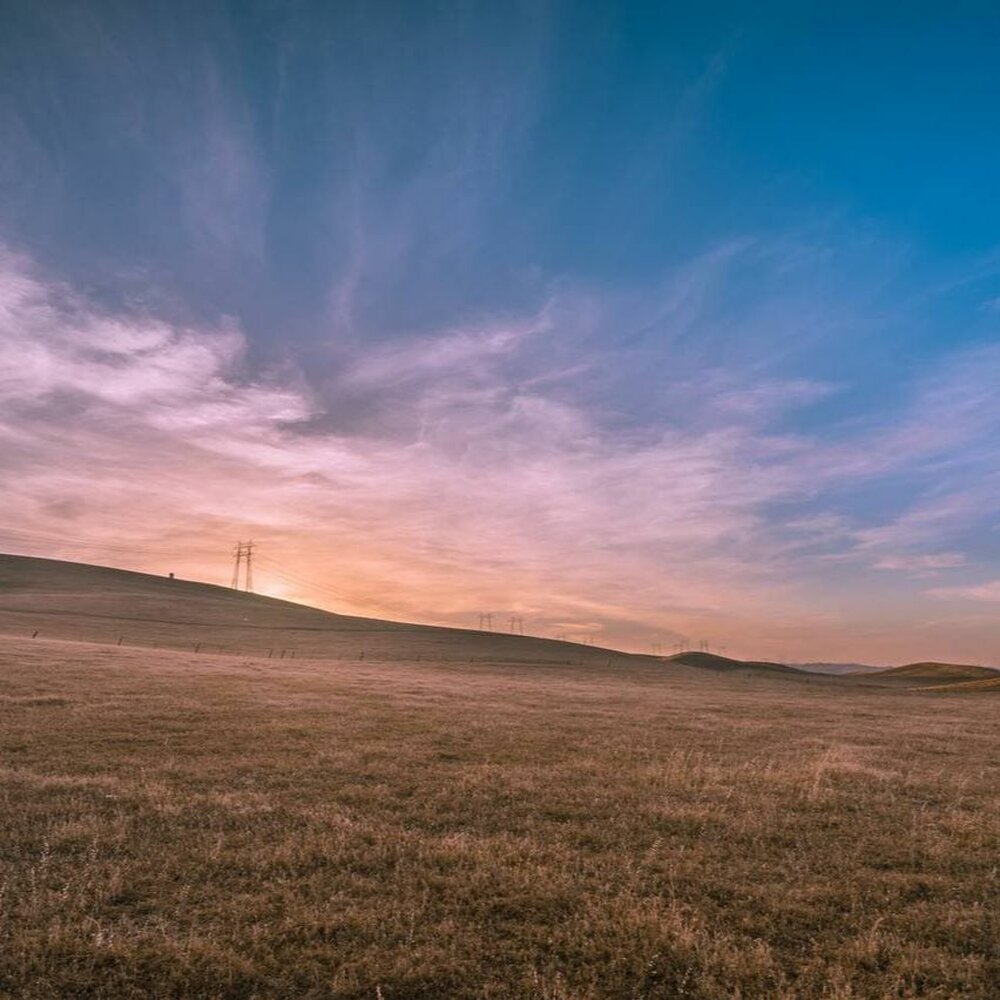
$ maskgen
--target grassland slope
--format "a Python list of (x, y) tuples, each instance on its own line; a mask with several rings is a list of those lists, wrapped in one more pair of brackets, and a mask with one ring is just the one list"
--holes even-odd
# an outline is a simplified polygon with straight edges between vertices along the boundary
[(686, 651), (667, 658), (669, 662), (722, 673), (729, 672), (756, 672), (772, 674), (799, 675), (806, 676), (807, 672), (785, 664), (765, 661), (744, 661), (702, 651)]
[(605, 665), (631, 658), (629, 654), (571, 642), (517, 635), (425, 625), (339, 614), (282, 600), (213, 585), (93, 565), (13, 555), (0, 555), (0, 632), (41, 637), (206, 652), (255, 654), (281, 658), (366, 658), (378, 660), (414, 660), (524, 662)]
[(919, 689), (931, 693), (943, 692), (973, 694), (986, 693), (1000, 694), (1000, 676), (975, 680), (941, 684), (925, 685)]
[(864, 674), (865, 679), (882, 684), (898, 684), (911, 686), (951, 684), (1000, 678), (1000, 671), (986, 666), (932, 662), (919, 662), (880, 671), (874, 674)]
[(802, 662), (791, 664), (798, 669), (811, 673), (817, 673), (835, 676), (850, 674), (855, 675), (875, 673), (883, 669), (883, 667), (860, 663), (820, 662)]

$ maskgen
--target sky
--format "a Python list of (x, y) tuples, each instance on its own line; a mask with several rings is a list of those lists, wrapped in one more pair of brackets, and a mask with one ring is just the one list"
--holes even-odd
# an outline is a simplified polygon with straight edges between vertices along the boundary
[(0, 549), (229, 583), (235, 541), (254, 538), (258, 591), (354, 614), (476, 627), (481, 612), (523, 618), (525, 631), (643, 651), (704, 642), (738, 657), (890, 663), (932, 659), (1000, 664), (1000, 140), (1000, 9), (991, 4), (457, 2), (0, 0)]

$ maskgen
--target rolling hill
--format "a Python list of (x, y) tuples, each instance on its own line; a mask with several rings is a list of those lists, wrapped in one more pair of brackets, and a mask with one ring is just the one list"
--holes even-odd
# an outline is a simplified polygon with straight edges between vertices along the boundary
[(792, 666), (769, 661), (744, 661), (702, 651), (687, 651), (665, 658), (669, 662), (722, 673), (731, 672), (744, 672), (748, 671), (789, 675), (805, 675), (807, 672)]
[(608, 665), (619, 660), (656, 662), (652, 659), (572, 642), (526, 636), (405, 623), (338, 614), (281, 600), (213, 585), (93, 565), (14, 555), (0, 555), (0, 632), (25, 636), (37, 632), (41, 637), (206, 652), (242, 653), (280, 658), (312, 658), (516, 662)]
[(801, 673), (778, 664), (747, 663), (711, 654), (691, 652), (667, 658), (635, 654), (562, 640), (401, 622), (339, 614), (291, 602), (214, 585), (94, 565), (32, 557), (0, 554), (0, 632), (14, 635), (206, 653), (235, 653), (279, 659), (313, 659), (560, 664), (597, 667), (639, 665), (689, 672), (765, 671), (771, 674)]
[(923, 663), (872, 672), (862, 671), (830, 677), (785, 664), (763, 661), (745, 661), (703, 651), (688, 651), (666, 657), (652, 657), (561, 640), (401, 622), (339, 614), (299, 604), (214, 585), (94, 565), (0, 553), (0, 634), (212, 653), (235, 653), (279, 659), (313, 659), (561, 664), (596, 667), (642, 665), (702, 674), (760, 676), (832, 683), (859, 681), (887, 686), (930, 687), (936, 685), (958, 685), (1000, 678), (1000, 672), (987, 667)]
[(944, 692), (949, 693), (967, 693), (971, 694), (988, 693), (1000, 694), (1000, 673), (997, 676), (968, 681), (932, 685), (924, 687), (922, 690), (932, 693)]
[(984, 666), (930, 662), (918, 662), (887, 669), (872, 673), (860, 673), (852, 675), (879, 684), (904, 685), (914, 687), (958, 684), (995, 679), (1000, 679), (1000, 670)]
[(857, 675), (874, 673), (884, 669), (883, 667), (860, 663), (818, 662), (793, 663), (792, 665), (801, 670), (812, 673), (817, 673), (837, 676), (847, 674)]

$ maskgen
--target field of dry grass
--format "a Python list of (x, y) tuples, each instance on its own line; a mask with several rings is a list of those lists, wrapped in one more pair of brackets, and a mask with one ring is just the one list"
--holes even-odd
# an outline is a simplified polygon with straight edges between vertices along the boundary
[(684, 998), (994, 998), (1000, 995), (1000, 725), (994, 697), (927, 694), (635, 663), (617, 668), (411, 662), (271, 661), (0, 636), (0, 998), (241, 998), (640, 1000)]

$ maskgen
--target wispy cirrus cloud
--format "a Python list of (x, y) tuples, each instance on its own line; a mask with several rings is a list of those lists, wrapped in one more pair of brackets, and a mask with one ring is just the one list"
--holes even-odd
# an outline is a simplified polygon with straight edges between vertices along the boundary
[(363, 387), (397, 391), (406, 383), (436, 380), (451, 373), (469, 376), (479, 367), (514, 353), (525, 338), (544, 332), (549, 327), (544, 313), (535, 319), (526, 321), (519, 319), (506, 323), (493, 323), (474, 329), (462, 329), (408, 339), (405, 343), (376, 347), (351, 363), (340, 379), (344, 382)]
[(995, 580), (975, 585), (959, 587), (943, 587), (930, 589), (926, 592), (934, 597), (956, 599), (967, 601), (993, 603), (1000, 603), (1000, 580)]
[(966, 557), (960, 553), (941, 552), (924, 554), (885, 556), (878, 560), (874, 565), (874, 569), (879, 569), (912, 572), (925, 574), (934, 573), (941, 570), (960, 568), (965, 565), (967, 561)]

